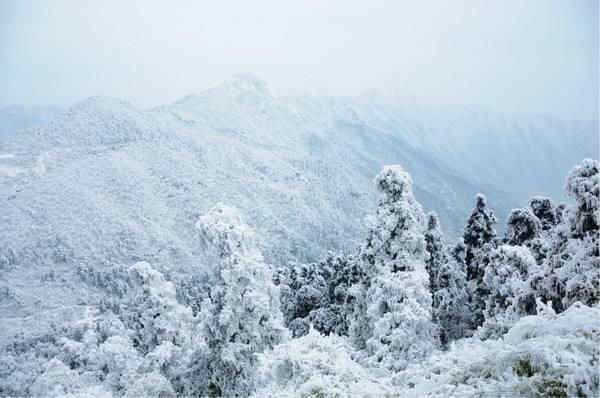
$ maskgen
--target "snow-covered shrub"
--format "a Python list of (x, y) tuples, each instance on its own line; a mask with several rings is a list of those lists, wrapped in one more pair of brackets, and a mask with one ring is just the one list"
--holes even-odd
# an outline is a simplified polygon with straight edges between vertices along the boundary
[(549, 308), (540, 303), (541, 312), (537, 315), (522, 317), (501, 339), (481, 341), (477, 337), (456, 341), (447, 352), (437, 353), (420, 363), (415, 363), (394, 377), (393, 381), (400, 396), (410, 397), (421, 396), (442, 397), (457, 396), (569, 396), (596, 397), (600, 395), (598, 370), (600, 354), (600, 332), (599, 328), (600, 310), (598, 306), (589, 307), (577, 302), (564, 312), (557, 315)]
[(328, 336), (320, 334), (312, 328), (307, 335), (276, 346), (273, 350), (265, 352), (259, 355), (258, 379), (258, 389), (254, 395), (258, 397), (287, 397), (310, 396), (320, 397), (349, 396), (375, 396), (380, 397), (393, 395), (391, 387), (382, 380), (377, 379), (355, 359), (357, 354), (345, 338), (332, 334)]
[(216, 257), (212, 286), (208, 298), (203, 301), (199, 315), (198, 340), (192, 366), (193, 375), (187, 394), (221, 394), (227, 396), (250, 394), (254, 390), (255, 380), (256, 354), (272, 347), (286, 337), (279, 305), (279, 291), (273, 283), (272, 273), (255, 244), (253, 234), (249, 227), (243, 223), (237, 210), (223, 205), (218, 205), (201, 217), (197, 225), (203, 241)]
[(393, 371), (401, 369), (409, 362), (422, 359), (435, 348), (437, 339), (436, 328), (432, 321), (432, 300), (429, 288), (429, 276), (425, 268), (425, 262), (428, 256), (425, 248), (426, 244), (423, 234), (425, 227), (425, 215), (413, 195), (411, 177), (398, 166), (385, 166), (375, 180), (380, 192), (380, 202), (375, 215), (367, 219), (368, 234), (366, 243), (362, 250), (361, 257), (366, 277), (363, 308), (359, 306), (355, 309), (355, 313), (366, 309), (366, 319), (361, 318), (364, 314), (357, 315), (353, 322), (366, 322), (365, 328), (359, 329), (365, 336), (354, 336), (354, 340), (365, 340), (368, 359), (367, 363)]

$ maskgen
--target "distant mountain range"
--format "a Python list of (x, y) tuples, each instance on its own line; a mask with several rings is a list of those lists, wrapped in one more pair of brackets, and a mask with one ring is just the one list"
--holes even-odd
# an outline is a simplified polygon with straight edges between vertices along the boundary
[(125, 101), (100, 97), (89, 98), (43, 124), (0, 138), (0, 290), (7, 292), (0, 302), (0, 313), (27, 315), (57, 308), (76, 308), (80, 305), (96, 302), (104, 294), (88, 283), (91, 274), (97, 281), (103, 273), (146, 259), (176, 282), (202, 273), (204, 260), (194, 227), (199, 215), (219, 202), (239, 208), (256, 232), (267, 261), (278, 265), (293, 261), (315, 261), (327, 250), (352, 250), (364, 237), (363, 218), (376, 209), (378, 198), (372, 180), (383, 164), (400, 164), (414, 179), (415, 194), (426, 210), (437, 210), (444, 230), (453, 238), (458, 237), (479, 192), (486, 194), (502, 225), (509, 209), (526, 205), (531, 194), (547, 194), (558, 199), (565, 174), (584, 157), (598, 157), (598, 121), (564, 121), (546, 117), (516, 117), (475, 109), (423, 105), (408, 97), (392, 92), (376, 91), (335, 99), (303, 93), (279, 93), (255, 75), (241, 75), (206, 91), (151, 110), (139, 110)]

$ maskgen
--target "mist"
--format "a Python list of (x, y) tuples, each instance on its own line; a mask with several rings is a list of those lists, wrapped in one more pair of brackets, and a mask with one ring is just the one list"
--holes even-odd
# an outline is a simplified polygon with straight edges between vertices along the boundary
[(275, 0), (210, 2), (206, 1), (86, 1), (65, 0), (61, 1), (0, 1), (0, 107), (12, 104), (67, 106), (94, 94), (123, 98), (142, 108), (169, 103), (184, 95), (204, 90), (240, 72), (254, 72), (278, 89), (318, 86), (326, 94), (343, 95), (373, 88), (399, 89), (424, 101), (484, 106), (500, 112), (546, 114), (567, 119), (598, 119), (598, 2), (594, 0), (560, 1), (512, 1), (494, 2), (463, 0), (457, 1), (327, 1), (280, 2)]

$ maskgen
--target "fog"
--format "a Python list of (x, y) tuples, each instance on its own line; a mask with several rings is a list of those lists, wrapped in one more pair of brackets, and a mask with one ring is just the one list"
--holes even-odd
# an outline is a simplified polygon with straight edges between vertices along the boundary
[(374, 88), (393, 88), (402, 90), (424, 101), (485, 106), (501, 112), (548, 114), (569, 119), (598, 119), (598, 2), (594, 0), (555, 1), (543, 0), (489, 2), (481, 0), (439, 1), (279, 1), (275, 0), (237, 1), (0, 1), (0, 107), (12, 104), (66, 106), (94, 94), (124, 98), (141, 107), (150, 107), (170, 102), (186, 94), (203, 90), (239, 72), (255, 72), (276, 88), (299, 88), (318, 85), (324, 92), (339, 95)]

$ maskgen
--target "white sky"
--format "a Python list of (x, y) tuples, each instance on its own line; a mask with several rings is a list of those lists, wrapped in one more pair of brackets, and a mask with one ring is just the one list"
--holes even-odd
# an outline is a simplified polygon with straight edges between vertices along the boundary
[(275, 88), (300, 87), (307, 81), (316, 81), (333, 94), (344, 94), (372, 88), (398, 88), (426, 101), (481, 105), (501, 111), (551, 114), (565, 118), (598, 118), (599, 63), (598, 0), (478, 0), (428, 1), (330, 0), (174, 1), (0, 0), (0, 106), (12, 104), (66, 106), (92, 95), (107, 95), (126, 99), (138, 106), (148, 107), (170, 102), (181, 96), (208, 88), (239, 72), (255, 72)]

